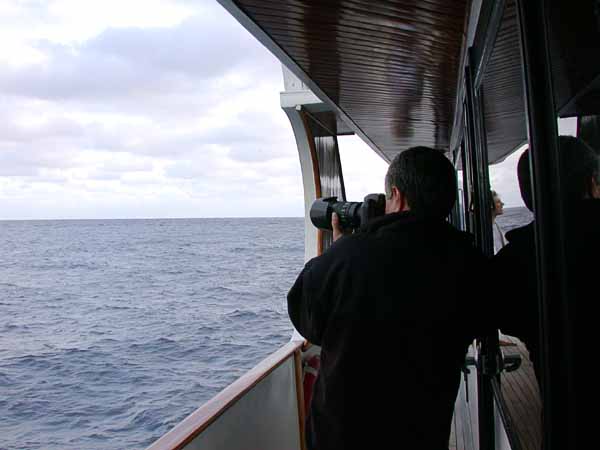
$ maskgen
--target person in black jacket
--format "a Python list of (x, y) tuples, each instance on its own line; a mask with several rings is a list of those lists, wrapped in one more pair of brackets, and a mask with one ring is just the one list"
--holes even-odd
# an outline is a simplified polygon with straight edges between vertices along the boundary
[(447, 449), (454, 405), (460, 381), (460, 370), (469, 346), (477, 335), (477, 312), (482, 308), (465, 288), (465, 280), (469, 283), (469, 292), (474, 292), (486, 259), (474, 247), (471, 236), (456, 229), (445, 220), (456, 199), (456, 177), (452, 165), (442, 153), (426, 147), (415, 147), (400, 153), (391, 163), (386, 175), (386, 215), (372, 220), (360, 233), (342, 236), (334, 216), (333, 222), (335, 242), (324, 254), (308, 261), (288, 295), (288, 311), (294, 326), (311, 343), (321, 346), (321, 366), (307, 420), (307, 444), (309, 449), (398, 448), (433, 450)]
[[(565, 210), (567, 217), (567, 266), (569, 270), (571, 300), (573, 304), (592, 286), (587, 286), (588, 280), (594, 280), (594, 276), (581, 277), (596, 265), (596, 260), (600, 255), (599, 239), (600, 235), (600, 155), (580, 139), (569, 136), (559, 136), (559, 151)], [(508, 314), (500, 314), (500, 328), (503, 333), (517, 337), (524, 342), (529, 352), (538, 380), (541, 385), (540, 343), (538, 293), (534, 228), (536, 223), (532, 222), (524, 226), (509, 231), (506, 235), (508, 243), (490, 262), (490, 271), (494, 277), (505, 281), (495, 286), (496, 303), (505, 305), (501, 310)], [(529, 153), (527, 149), (520, 157), (517, 168), (519, 184), (522, 198), (527, 208), (533, 212), (533, 204), (529, 166)]]
[[(494, 303), (504, 305), (499, 310), (501, 318), (499, 322), (500, 330), (505, 334), (518, 337), (526, 346), (538, 380), (540, 371), (539, 350), (537, 319), (538, 315), (537, 294), (536, 256), (535, 249), (534, 222), (530, 223), (524, 226), (512, 229), (506, 233), (507, 244), (492, 258), (490, 265), (490, 272), (496, 280), (502, 280), (494, 285), (493, 295), (495, 296)], [(533, 212), (533, 201), (531, 189), (529, 151), (525, 150), (521, 155), (517, 167), (517, 172), (521, 196), (525, 205), (529, 210)]]
[[(583, 421), (582, 413), (588, 414), (596, 406), (590, 393), (595, 389), (586, 373), (590, 364), (583, 364), (580, 355), (592, 355), (596, 353), (596, 339), (593, 334), (596, 311), (598, 268), (598, 259), (600, 255), (600, 154), (581, 140), (570, 136), (559, 136), (559, 156), (566, 220), (565, 264), (567, 285), (566, 292), (567, 305), (561, 305), (561, 315), (553, 318), (561, 320), (562, 324), (550, 323), (550, 329), (556, 329), (551, 325), (565, 325), (570, 331), (568, 340), (564, 335), (552, 337), (554, 352), (564, 356), (559, 365), (553, 366), (552, 383), (556, 383), (558, 389), (548, 389), (553, 406), (568, 420), (576, 424)], [(496, 286), (494, 303), (502, 302), (501, 314), (499, 326), (502, 332), (521, 338), (528, 348), (542, 395), (548, 387), (543, 384), (543, 378), (539, 325), (541, 317), (538, 301), (538, 290), (534, 222), (507, 233), (508, 244), (491, 260), (490, 270), (496, 278), (506, 281)], [(527, 150), (519, 159), (518, 174), (522, 197), (527, 207), (533, 210), (529, 166), (529, 154)], [(572, 379), (567, 396), (560, 388), (568, 373)], [(584, 448), (572, 441), (569, 448)]]

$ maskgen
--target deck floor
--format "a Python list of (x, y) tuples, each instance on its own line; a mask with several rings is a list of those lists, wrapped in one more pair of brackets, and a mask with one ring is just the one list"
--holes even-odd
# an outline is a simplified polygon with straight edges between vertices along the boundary
[[(522, 363), (518, 370), (509, 373), (503, 372), (501, 378), (501, 391), (506, 404), (508, 416), (520, 445), (520, 450), (541, 450), (542, 434), (541, 414), (542, 408), (539, 390), (533, 367), (527, 350), (523, 343), (514, 337), (502, 335), (502, 340), (511, 342), (515, 346), (505, 346), (501, 349), (507, 355), (517, 353), (521, 355)], [(473, 429), (477, 421), (472, 415), (474, 411), (465, 400), (465, 391), (461, 388), (458, 395), (452, 426), (449, 446), (449, 450), (474, 450), (477, 431)], [(476, 398), (470, 398), (471, 402), (476, 402)], [(472, 391), (470, 397), (474, 397)]]
[(501, 377), (501, 390), (507, 406), (510, 419), (518, 437), (522, 450), (541, 450), (542, 438), (542, 404), (539, 389), (532, 362), (530, 361), (528, 352), (524, 344), (516, 338), (509, 336), (503, 336), (502, 339), (514, 343), (515, 347), (502, 347), (505, 354), (517, 353), (521, 355), (522, 361), (520, 368), (513, 372), (508, 373), (504, 372)]

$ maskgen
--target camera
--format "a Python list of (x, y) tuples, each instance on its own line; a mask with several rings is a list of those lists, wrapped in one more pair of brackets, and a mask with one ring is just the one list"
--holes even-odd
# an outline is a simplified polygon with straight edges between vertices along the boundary
[(338, 215), (342, 229), (348, 230), (349, 229), (356, 230), (366, 226), (371, 219), (385, 214), (385, 194), (370, 194), (365, 197), (363, 202), (348, 202), (338, 201), (336, 197), (319, 198), (314, 201), (310, 210), (310, 217), (314, 226), (321, 229), (332, 230), (331, 221), (331, 217), (334, 212)]

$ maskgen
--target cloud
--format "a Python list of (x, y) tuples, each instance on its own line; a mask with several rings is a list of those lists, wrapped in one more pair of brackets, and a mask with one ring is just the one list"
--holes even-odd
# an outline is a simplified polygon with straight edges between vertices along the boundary
[(496, 165), (490, 166), (490, 180), (491, 188), (498, 193), (507, 207), (511, 207), (524, 206), (519, 190), (517, 174), (517, 163), (525, 148), (521, 148), (508, 157), (501, 163)]
[[(70, 0), (54, 0), (29, 10), (20, 4), (12, 13), (20, 25), (11, 29), (15, 51), (26, 47), (38, 56), (32, 58), (3, 53), (8, 47), (0, 48), (0, 218), (65, 217), (145, 217), (159, 216), (190, 217), (209, 210), (211, 216), (278, 215), (278, 211), (297, 211), (292, 215), (302, 215), (301, 177), (293, 134), (278, 101), (282, 84), (281, 65), (218, 5), (180, 2), (148, 2), (156, 10), (139, 23), (99, 25), (110, 13), (89, 7), (102, 17), (97, 22), (77, 4), (73, 6), (88, 28), (68, 25), (76, 19), (67, 15)], [(169, 23), (161, 23), (156, 11), (174, 11)], [(109, 1), (106, 7), (119, 18), (119, 2)], [(185, 20), (171, 21), (186, 8), (193, 10)], [(279, 204), (270, 215), (267, 210), (276, 197)], [(26, 28), (31, 27), (31, 36), (24, 38)]]
[(8, 148), (0, 145), (0, 167), (4, 176), (28, 176), (38, 174), (38, 169), (45, 168), (57, 168), (64, 169), (76, 166), (77, 153), (73, 151), (63, 150), (55, 147), (50, 144), (35, 151), (25, 151), (23, 146)]
[(73, 138), (80, 137), (85, 135), (85, 128), (79, 123), (66, 117), (62, 117), (54, 118), (40, 122), (27, 124), (20, 124), (18, 121), (4, 116), (0, 122), (0, 141), (5, 143), (10, 142), (16, 143), (21, 142), (23, 143), (56, 138)]
[(0, 88), (4, 93), (53, 100), (108, 100), (124, 97), (132, 98), (169, 96), (179, 92), (192, 92), (211, 88), (210, 80), (238, 71), (244, 71), (248, 77), (255, 73), (264, 73), (264, 61), (268, 58), (267, 65), (272, 64), (272, 60), (266, 51), (248, 38), (247, 33), (232, 21), (215, 21), (211, 14), (194, 16), (173, 27), (133, 28), (110, 28), (88, 41), (69, 45), (47, 41), (38, 41), (33, 47), (46, 56), (44, 61), (25, 66), (7, 67), (0, 74)]

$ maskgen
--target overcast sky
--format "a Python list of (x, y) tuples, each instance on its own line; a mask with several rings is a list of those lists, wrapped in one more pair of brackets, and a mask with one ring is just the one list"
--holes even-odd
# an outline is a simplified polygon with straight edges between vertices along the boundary
[[(0, 11), (0, 219), (287, 216), (303, 216), (302, 187), (298, 157), (291, 127), (279, 104), (279, 93), (283, 88), (280, 63), (214, 1), (95, 0), (1, 0)], [(356, 137), (339, 139), (349, 199), (359, 200), (368, 192), (382, 192), (386, 164)], [(492, 172), (492, 184), (509, 206), (520, 204), (514, 173), (515, 157)]]

